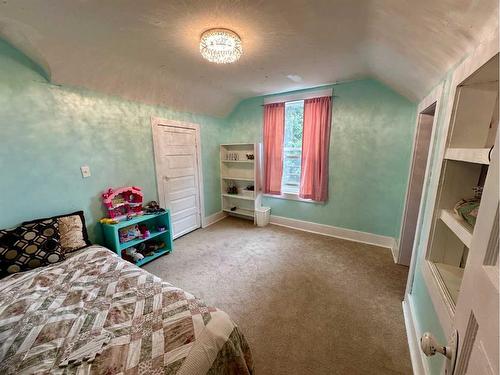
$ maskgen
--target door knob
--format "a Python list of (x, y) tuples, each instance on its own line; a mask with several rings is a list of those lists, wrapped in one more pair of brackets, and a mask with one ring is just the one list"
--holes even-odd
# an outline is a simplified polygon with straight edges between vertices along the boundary
[(425, 332), (421, 337), (420, 342), (421, 348), (425, 355), (429, 357), (434, 356), (437, 352), (443, 355), (449, 359), (451, 359), (451, 355), (452, 351), (450, 347), (446, 346), (441, 346), (437, 341), (435, 337), (429, 332)]
[(420, 344), (421, 348), (425, 355), (429, 357), (433, 356), (437, 353), (441, 354), (447, 358), (445, 369), (445, 375), (452, 375), (455, 367), (458, 347), (458, 331), (454, 329), (448, 341), (448, 345), (446, 346), (440, 345), (435, 337), (429, 332), (425, 332), (422, 336), (420, 340)]

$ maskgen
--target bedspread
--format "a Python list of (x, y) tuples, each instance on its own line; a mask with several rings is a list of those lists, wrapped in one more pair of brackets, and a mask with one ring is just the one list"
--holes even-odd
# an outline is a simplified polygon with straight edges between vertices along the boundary
[(17, 374), (50, 373), (73, 374), (229, 374), (253, 374), (251, 354), (246, 340), (226, 313), (205, 305), (202, 301), (122, 259), (108, 249), (98, 246), (92, 246), (60, 263), (10, 276), (0, 281), (0, 373)]

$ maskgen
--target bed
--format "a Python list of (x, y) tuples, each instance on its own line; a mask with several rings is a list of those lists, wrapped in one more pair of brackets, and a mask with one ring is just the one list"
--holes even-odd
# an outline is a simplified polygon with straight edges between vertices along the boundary
[(91, 246), (76, 252), (62, 262), (53, 265), (15, 274), (0, 280), (0, 374), (27, 374), (40, 373), (75, 374), (254, 374), (250, 350), (244, 337), (226, 313), (208, 306), (188, 293), (131, 264), (104, 247)]

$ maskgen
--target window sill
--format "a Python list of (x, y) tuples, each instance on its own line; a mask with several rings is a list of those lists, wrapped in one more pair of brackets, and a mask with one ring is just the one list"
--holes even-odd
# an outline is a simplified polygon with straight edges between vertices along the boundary
[(324, 202), (320, 202), (309, 199), (304, 199), (299, 197), (298, 194), (292, 193), (282, 193), (281, 195), (265, 194), (262, 196), (266, 197), (278, 199), (291, 200), (303, 202), (307, 203), (320, 204), (324, 204)]

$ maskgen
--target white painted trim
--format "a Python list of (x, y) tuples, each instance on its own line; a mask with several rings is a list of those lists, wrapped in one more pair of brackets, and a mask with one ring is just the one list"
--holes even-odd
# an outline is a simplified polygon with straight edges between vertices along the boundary
[[(415, 231), (415, 235), (406, 287), (405, 295), (409, 295), (411, 292), (418, 255), (417, 255), (421, 238), (421, 234), (420, 233), (422, 229), (424, 208), (428, 205), (422, 200), (425, 196), (426, 189), (429, 183), (429, 179), (432, 178), (431, 171), (431, 164), (436, 142), (434, 141), (438, 134), (438, 124), (441, 117), (440, 111), (441, 107), (442, 97), (444, 89), (444, 83), (441, 83), (428, 94), (418, 105), (417, 110), (416, 126), (418, 126), (420, 114), (427, 108), (429, 108), (435, 101), (436, 105), (430, 143), (429, 151), (428, 155), (421, 199), (417, 221), (417, 225)], [(409, 189), (408, 185), (405, 197), (405, 207)], [(403, 225), (401, 225), (399, 239), (400, 241), (402, 235)], [(406, 212), (403, 212), (403, 219)], [(408, 175), (408, 184), (410, 179)]]
[[(431, 162), (434, 149), (435, 139), (438, 122), (439, 113), (443, 90), (443, 82), (437, 86), (418, 104), (417, 109), (414, 134), (413, 133), (412, 153), (411, 151), (412, 158), (409, 171), (407, 178), (406, 191), (404, 200), (405, 204), (401, 220), (400, 232), (398, 239), (398, 246), (403, 234), (405, 221), (404, 221), (407, 210), (408, 197), (410, 190), (413, 163), (415, 156), (415, 151), (420, 121), (420, 118), (424, 111), (435, 103), (436, 103), (429, 146), (428, 150), (426, 166), (422, 188), (421, 199), (419, 206), (419, 213), (417, 217), (417, 224), (415, 231), (414, 244), (412, 250), (412, 256), (410, 260), (410, 268), (413, 257), (413, 253), (417, 250), (415, 245), (420, 224), (421, 214), (424, 205), (423, 199), (425, 195), (425, 189), (427, 185)], [(397, 253), (397, 258), (396, 263), (399, 263), (400, 252), (398, 247)]]
[(218, 222), (224, 219), (228, 216), (227, 213), (223, 211), (219, 211), (209, 216), (205, 217), (205, 224), (203, 227), (205, 228)]
[(418, 324), (418, 322), (415, 318), (413, 302), (411, 296), (407, 296), (405, 300), (402, 301), (402, 306), (408, 342), (409, 348), (413, 371), (414, 375), (429, 375), (430, 371), (427, 360), (419, 345), (422, 333)]
[(327, 225), (272, 215), (270, 217), (270, 224), (286, 227), (303, 231), (313, 233), (334, 237), (377, 246), (384, 247), (391, 249), (394, 245), (394, 238), (375, 234)]
[(287, 102), (310, 99), (320, 97), (329, 96), (333, 96), (333, 88), (325, 89), (303, 92), (286, 94), (284, 95), (276, 95), (264, 98), (264, 104), (280, 103)]
[[(158, 146), (156, 143), (155, 134), (157, 126), (167, 126), (195, 130), (197, 157), (198, 185), (199, 191), (200, 213), (200, 221), (202, 229), (206, 226), (205, 221), (204, 187), (202, 166), (201, 149), (202, 146), (201, 141), (201, 134), (200, 125), (198, 124), (160, 118), (159, 117), (151, 116), (151, 120), (153, 143), (154, 147), (155, 169), (159, 162), (159, 158), (157, 154)], [(156, 171), (156, 176), (158, 192), (159, 195), (163, 193), (163, 185), (158, 177), (158, 173)]]
[(391, 246), (391, 251), (394, 263), (397, 264), (398, 264), (399, 246), (399, 240), (395, 239), (394, 238), (394, 243), (392, 247)]

